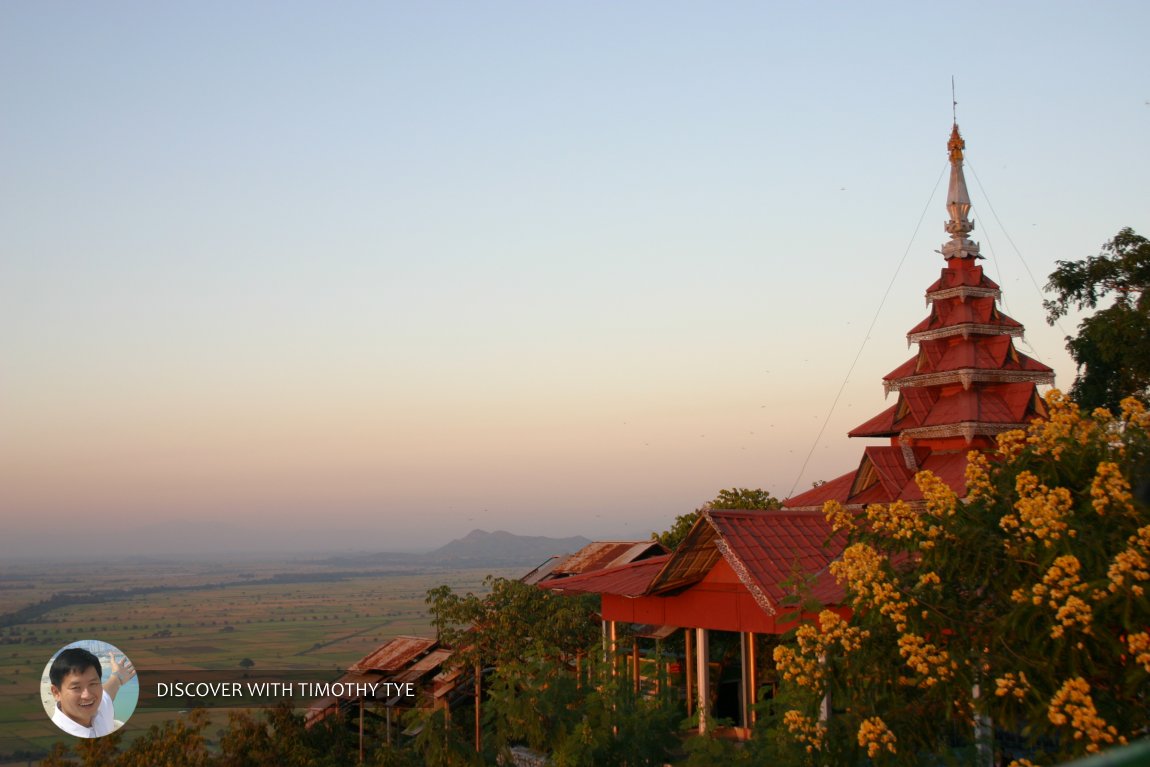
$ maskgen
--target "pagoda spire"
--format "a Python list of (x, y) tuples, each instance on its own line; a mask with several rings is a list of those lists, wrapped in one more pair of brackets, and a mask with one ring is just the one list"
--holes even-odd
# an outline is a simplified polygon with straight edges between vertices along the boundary
[(963, 152), (966, 144), (955, 121), (947, 146), (951, 168), (946, 207), (951, 218), (943, 225), (945, 229), (951, 236), (951, 240), (943, 245), (941, 252), (946, 259), (959, 258), (967, 259), (981, 258), (978, 244), (971, 241), (967, 237), (974, 228), (974, 224), (968, 217), (971, 205), (963, 171)]

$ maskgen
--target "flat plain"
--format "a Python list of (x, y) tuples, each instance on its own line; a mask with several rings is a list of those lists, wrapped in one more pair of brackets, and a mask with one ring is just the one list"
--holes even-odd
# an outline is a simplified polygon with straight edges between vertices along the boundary
[[(428, 589), (445, 583), (460, 591), (482, 591), (486, 575), (517, 577), (527, 569), (455, 569), (407, 564), (347, 567), (327, 560), (298, 558), (294, 560), (83, 562), (6, 565), (0, 567), (0, 763), (43, 751), (65, 738), (45, 716), (40, 701), (40, 680), (46, 663), (61, 646), (82, 639), (102, 639), (128, 655), (143, 679), (150, 669), (239, 669), (241, 661), (257, 669), (330, 671), (334, 680), (343, 669), (392, 637), (406, 634), (429, 635), (430, 625), (424, 600)], [(172, 714), (138, 710), (124, 728), (128, 736), (142, 731)]]

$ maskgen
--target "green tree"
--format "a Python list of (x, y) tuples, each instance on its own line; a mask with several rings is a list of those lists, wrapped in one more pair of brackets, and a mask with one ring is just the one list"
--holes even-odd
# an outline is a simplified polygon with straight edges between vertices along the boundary
[(650, 537), (673, 551), (686, 536), (698, 518), (701, 511), (705, 509), (730, 510), (768, 510), (781, 508), (782, 502), (763, 489), (732, 488), (721, 490), (715, 498), (694, 511), (677, 516), (669, 529), (661, 533), (653, 532)]
[[(1089, 416), (1055, 390), (1047, 396), (1050, 419), (999, 436), (996, 454), (971, 453), (964, 500), (928, 471), (916, 476), (924, 500), (916, 506), (901, 502), (854, 512), (831, 502), (825, 510), (832, 526), (847, 533), (849, 545), (830, 570), (846, 590), (848, 611), (822, 611), (816, 623), (803, 625), (774, 654), (790, 704), (782, 714), (779, 729), (805, 749), (810, 763), (941, 764), (990, 748), (992, 727), (1015, 734), (1025, 745), (1001, 756), (1048, 764), (1110, 747), (1146, 733), (1150, 720), (1150, 512), (1141, 493), (1150, 459), (1150, 416), (1136, 398), (1124, 399), (1121, 417), (1099, 410)], [(826, 695), (835, 712), (824, 722), (817, 713)]]
[(1094, 313), (1080, 322), (1077, 336), (1067, 338), (1067, 348), (1078, 367), (1078, 375), (1070, 392), (1075, 401), (1088, 410), (1097, 407), (1116, 408), (1121, 398), (1132, 394), (1145, 399), (1150, 387), (1150, 293), (1150, 241), (1125, 227), (1110, 241), (1104, 244), (1100, 254), (1076, 261), (1059, 261), (1057, 269), (1050, 275), (1046, 289), (1055, 293), (1055, 299), (1044, 302), (1051, 324), (1074, 308), (1095, 310), (1103, 299), (1114, 298), (1111, 305)]

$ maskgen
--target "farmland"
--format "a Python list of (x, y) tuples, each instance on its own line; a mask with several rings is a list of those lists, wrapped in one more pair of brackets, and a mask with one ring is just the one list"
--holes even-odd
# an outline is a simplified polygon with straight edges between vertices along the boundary
[[(256, 562), (139, 562), (127, 564), (82, 563), (6, 566), (0, 570), (0, 763), (10, 754), (42, 752), (64, 736), (46, 719), (40, 703), (40, 681), (46, 662), (63, 645), (81, 639), (103, 639), (127, 653), (143, 678), (150, 669), (232, 669), (249, 660), (258, 669), (332, 671), (332, 676), (388, 639), (401, 634), (428, 634), (429, 627), (424, 600), (427, 589), (445, 583), (462, 590), (480, 590), (488, 569), (423, 568), (407, 565), (344, 568), (320, 561), (268, 561)], [(140, 731), (166, 714), (138, 710), (125, 729)], [(523, 568), (493, 573), (515, 577)]]

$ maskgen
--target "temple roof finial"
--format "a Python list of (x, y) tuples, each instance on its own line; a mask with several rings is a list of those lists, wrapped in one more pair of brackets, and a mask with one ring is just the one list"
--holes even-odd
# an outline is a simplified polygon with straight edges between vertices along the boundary
[(945, 259), (958, 258), (981, 258), (978, 245), (966, 237), (974, 228), (974, 224), (968, 217), (971, 205), (963, 171), (965, 142), (955, 120), (947, 146), (951, 169), (946, 206), (951, 218), (944, 225), (945, 230), (951, 235), (951, 241), (944, 244), (941, 251)]

